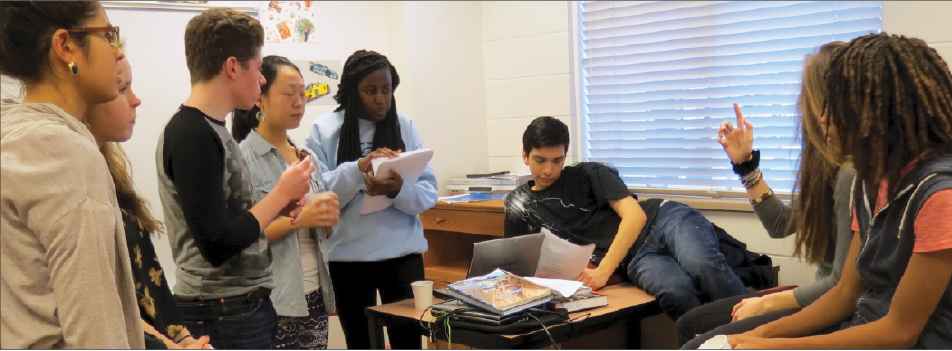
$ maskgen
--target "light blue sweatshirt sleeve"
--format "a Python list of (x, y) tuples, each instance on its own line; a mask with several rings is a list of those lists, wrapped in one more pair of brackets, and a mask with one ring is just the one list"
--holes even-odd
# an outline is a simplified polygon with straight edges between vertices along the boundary
[[(322, 125), (323, 119), (318, 117), (312, 125), (309, 133), (305, 141), (307, 147), (317, 154), (323, 178), (327, 189), (336, 193), (339, 199), (340, 208), (344, 208), (350, 201), (354, 199), (361, 189), (365, 188), (364, 180), (356, 161), (336, 165), (337, 145), (329, 144), (321, 135), (322, 128), (329, 130), (339, 129), (340, 126)], [(336, 139), (329, 142), (337, 143)]]
[[(402, 185), (401, 190), (394, 199), (393, 207), (407, 214), (415, 216), (435, 206), (438, 197), (436, 177), (431, 164), (427, 162), (427, 165), (417, 181), (412, 183), (406, 182)], [(423, 142), (416, 129), (415, 124), (412, 119), (408, 119), (408, 126), (410, 129), (410, 138), (406, 142), (407, 146), (413, 150), (424, 148)]]

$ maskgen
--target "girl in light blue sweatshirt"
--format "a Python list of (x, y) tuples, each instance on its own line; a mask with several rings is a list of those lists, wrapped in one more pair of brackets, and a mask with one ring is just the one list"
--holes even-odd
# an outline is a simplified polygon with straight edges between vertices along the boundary
[[(358, 50), (345, 61), (338, 92), (334, 97), (340, 105), (334, 112), (320, 116), (316, 119), (306, 140), (306, 146), (317, 154), (327, 189), (338, 194), (341, 208), (340, 221), (328, 241), (328, 258), (331, 278), (335, 291), (338, 312), (348, 349), (368, 349), (370, 338), (365, 308), (376, 305), (376, 296), (378, 291), (384, 304), (412, 298), (411, 282), (425, 279), (422, 253), (428, 248), (419, 214), (435, 205), (438, 196), (436, 179), (432, 168), (429, 164), (416, 182), (406, 182), (395, 172), (387, 180), (377, 180), (370, 176), (372, 157), (395, 157), (399, 152), (423, 149), (423, 143), (410, 116), (396, 113), (393, 92), (399, 84), (399, 76), (386, 57), (373, 51)], [(388, 332), (390, 343), (395, 349), (421, 349), (419, 334), (393, 326)], [(393, 205), (383, 210), (364, 215), (359, 213), (366, 196), (385, 195), (393, 200)]]

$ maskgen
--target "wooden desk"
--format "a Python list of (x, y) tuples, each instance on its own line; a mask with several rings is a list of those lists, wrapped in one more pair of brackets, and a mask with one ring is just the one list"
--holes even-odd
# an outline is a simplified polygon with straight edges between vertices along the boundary
[[(621, 327), (628, 332), (619, 334), (627, 336), (626, 344), (620, 345), (627, 348), (640, 348), (640, 322), (642, 318), (659, 314), (663, 311), (653, 297), (627, 282), (600, 290), (608, 294), (609, 304), (603, 307), (569, 314), (572, 319), (588, 314), (588, 318), (580, 318), (575, 322), (559, 324), (548, 328), (555, 342), (561, 344), (611, 329)], [(371, 336), (371, 349), (384, 349), (383, 327), (398, 325), (415, 329), (422, 335), (426, 335), (427, 331), (421, 324), (431, 320), (430, 313), (415, 309), (413, 299), (367, 308), (366, 313), (368, 317)], [(531, 349), (544, 347), (553, 344), (546, 332), (540, 328), (536, 331), (515, 335), (488, 334), (480, 332), (455, 328), (451, 330), (451, 337), (454, 347), (459, 344), (482, 349)], [(599, 346), (587, 342), (579, 348), (591, 349)], [(438, 339), (446, 341), (445, 335), (437, 335)], [(443, 301), (434, 297), (434, 304)]]
[(424, 234), (429, 244), (429, 250), (423, 255), (426, 279), (434, 281), (434, 289), (440, 289), (451, 283), (465, 279), (472, 256), (474, 244), (481, 241), (502, 238), (504, 234), (504, 199), (496, 199), (473, 203), (459, 203), (449, 204), (439, 201), (436, 206), (419, 215), (424, 228)]

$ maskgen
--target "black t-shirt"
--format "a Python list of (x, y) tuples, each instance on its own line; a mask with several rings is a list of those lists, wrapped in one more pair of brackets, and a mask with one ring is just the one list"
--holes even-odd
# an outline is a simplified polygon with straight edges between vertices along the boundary
[(591, 162), (584, 162), (563, 168), (559, 179), (550, 186), (540, 191), (532, 191), (533, 181), (519, 187), (508, 194), (505, 200), (505, 237), (511, 237), (540, 232), (543, 226), (560, 237), (580, 245), (593, 243), (597, 246), (590, 262), (598, 265), (611, 245), (618, 230), (622, 218), (609, 206), (609, 200), (619, 200), (628, 196), (637, 197), (630, 192), (615, 169), (603, 164)]

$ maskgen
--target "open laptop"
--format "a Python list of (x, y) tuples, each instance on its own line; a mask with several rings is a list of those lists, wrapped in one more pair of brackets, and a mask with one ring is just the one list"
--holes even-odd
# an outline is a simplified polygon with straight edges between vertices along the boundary
[(545, 237), (545, 233), (539, 233), (509, 238), (489, 240), (475, 243), (472, 260), (467, 274), (467, 278), (488, 274), (498, 268), (519, 276), (528, 277), (534, 276), (539, 261), (542, 245)]
[[(497, 268), (502, 269), (519, 276), (528, 277), (534, 276), (539, 260), (543, 241), (545, 237), (545, 233), (539, 233), (509, 238), (497, 239), (479, 242), (474, 245), (473, 257), (470, 263), (466, 278), (474, 277), (488, 274)], [(445, 290), (449, 288), (433, 290), (436, 296), (445, 299), (454, 299)]]

